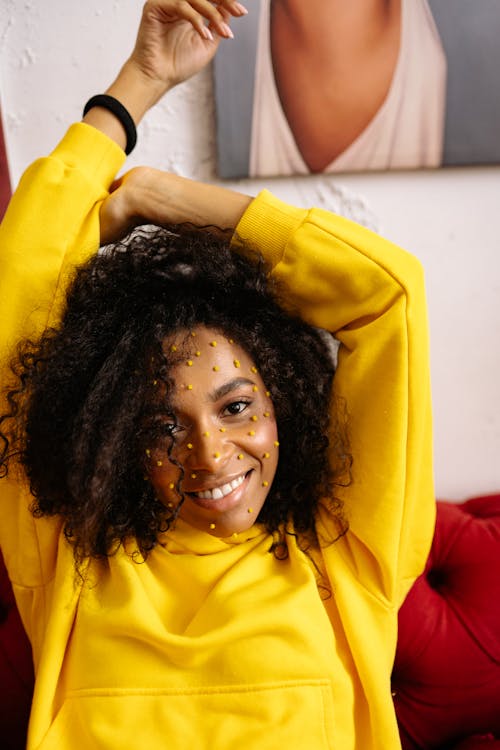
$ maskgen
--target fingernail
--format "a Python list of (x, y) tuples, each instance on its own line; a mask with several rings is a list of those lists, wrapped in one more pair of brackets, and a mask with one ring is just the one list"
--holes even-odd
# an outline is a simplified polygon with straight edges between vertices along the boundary
[(207, 40), (214, 41), (214, 39), (213, 35), (210, 30), (207, 26), (204, 26), (203, 29), (203, 35)]
[(248, 9), (238, 2), (236, 2), (235, 4), (234, 2), (234, 7), (243, 15), (249, 14), (248, 13)]
[(232, 31), (229, 26), (225, 23), (220, 23), (220, 28), (224, 35), (225, 36), (229, 38), (234, 39), (234, 35)]

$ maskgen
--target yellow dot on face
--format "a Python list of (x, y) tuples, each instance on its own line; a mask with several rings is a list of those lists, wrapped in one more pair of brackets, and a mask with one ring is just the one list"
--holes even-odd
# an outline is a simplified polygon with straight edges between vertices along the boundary
[(186, 362), (187, 366), (191, 367), (193, 365), (193, 361), (191, 360), (189, 360)]
[(274, 441), (274, 443), (273, 443), (275, 447), (278, 447), (279, 445), (279, 441)]
[(187, 446), (187, 448), (191, 450), (193, 448), (193, 444), (192, 443), (188, 443)]
[(265, 395), (268, 397), (270, 397), (271, 394), (270, 391), (266, 390)]
[(213, 457), (217, 459), (220, 458), (220, 453), (218, 452), (214, 452)]
[(238, 537), (238, 533), (237, 532), (233, 532), (232, 537), (232, 538), (236, 539)]
[(215, 523), (211, 523), (210, 525), (210, 529), (214, 530), (216, 528)]
[(228, 341), (230, 344), (234, 344), (234, 340), (231, 338), (229, 338)]
[(267, 418), (270, 416), (270, 413), (266, 411), (266, 412), (263, 413), (263, 415), (266, 419)]
[(191, 331), (190, 335), (193, 337), (197, 336), (196, 335), (196, 332), (195, 331)]
[(268, 452), (264, 452), (262, 457), (265, 459), (268, 459), (270, 457), (270, 453)]
[(207, 431), (206, 431), (202, 433), (204, 437), (207, 437), (211, 434)]
[(253, 513), (253, 508), (248, 508), (247, 511), (249, 514)]
[(258, 417), (256, 415), (252, 415), (251, 420), (254, 422), (258, 421)]
[(193, 472), (194, 473), (190, 473), (192, 474), (190, 475), (192, 479), (195, 479), (197, 476), (197, 474)]
[(164, 464), (163, 463), (161, 460), (158, 460), (156, 463), (157, 466), (160, 467)]
[(266, 481), (263, 481), (262, 484), (263, 487), (268, 487), (269, 485), (270, 484)]
[(197, 357), (200, 357), (201, 355), (201, 353), (198, 349), (195, 353), (196, 358)]
[(234, 359), (236, 360), (233, 360), (233, 365), (234, 363), (235, 368), (240, 368), (240, 361), (238, 359)]
[(177, 350), (177, 346), (174, 344), (172, 344), (170, 348), (172, 352), (176, 352)]
[(248, 433), (249, 436), (253, 436), (255, 435), (255, 431), (254, 430), (250, 430)]
[(167, 506), (170, 510), (171, 509), (175, 506), (172, 505), (174, 504), (170, 502), (168, 504), (167, 502)]
[(217, 342), (215, 341), (211, 341), (210, 344), (210, 346), (215, 347), (217, 346)]
[(252, 388), (253, 393), (254, 392), (257, 392), (258, 390), (258, 388), (255, 384)]
[(220, 429), (219, 427), (219, 431), (222, 433), (225, 433), (226, 432), (226, 428), (222, 427)]
[(220, 369), (220, 367), (216, 365), (214, 366), (212, 367), (214, 368), (212, 368), (214, 372), (218, 372)]
[(244, 458), (243, 454), (239, 453), (241, 454), (238, 454), (237, 458), (238, 460), (242, 460)]
[(173, 489), (175, 488), (175, 484), (172, 482), (168, 484), (169, 488), (169, 489)]
[(251, 372), (253, 373), (257, 373), (257, 368), (254, 366), (251, 367)]
[(187, 390), (193, 390), (193, 385), (191, 384), (189, 384), (186, 386)]

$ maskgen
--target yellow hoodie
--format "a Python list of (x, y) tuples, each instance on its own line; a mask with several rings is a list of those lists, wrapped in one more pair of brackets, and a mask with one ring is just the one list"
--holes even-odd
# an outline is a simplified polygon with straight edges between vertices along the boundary
[[(28, 741), (29, 750), (108, 750), (132, 746), (136, 750), (243, 750), (324, 750), (390, 750), (400, 747), (390, 690), (390, 678), (397, 634), (397, 610), (427, 556), (434, 524), (431, 427), (426, 309), (421, 268), (416, 259), (362, 227), (324, 211), (291, 208), (264, 191), (249, 207), (237, 230), (240, 236), (259, 248), (290, 291), (290, 298), (308, 322), (332, 331), (341, 342), (335, 388), (348, 402), (354, 480), (342, 493), (350, 526), (348, 534), (332, 544), (337, 531), (325, 505), (318, 511), (317, 530), (321, 545), (312, 555), (333, 593), (323, 601), (318, 591), (316, 566), (291, 540), (288, 560), (279, 562), (269, 551), (270, 538), (259, 524), (231, 541), (218, 539), (180, 521), (141, 565), (123, 547), (104, 563), (89, 562), (85, 582), (75, 576), (72, 553), (57, 519), (34, 519), (29, 512), (30, 494), (22, 479), (11, 474), (0, 482), (0, 542), (25, 626), (33, 646), (36, 682)], [(1, 267), (0, 279), (2, 384), (7, 381), (6, 362), (17, 339), (40, 332), (45, 325), (57, 323), (66, 281), (73, 268), (98, 250), (98, 207), (123, 159), (122, 151), (102, 134), (85, 124), (74, 125), (52, 155), (35, 163), (25, 174), (0, 229)]]

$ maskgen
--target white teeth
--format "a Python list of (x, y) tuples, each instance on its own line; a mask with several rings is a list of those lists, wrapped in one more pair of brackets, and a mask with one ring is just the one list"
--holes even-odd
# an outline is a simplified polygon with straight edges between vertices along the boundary
[(219, 487), (197, 493), (196, 492), (196, 496), (202, 499), (210, 499), (217, 500), (222, 498), (227, 495), (239, 486), (241, 485), (245, 478), (244, 474), (239, 477)]

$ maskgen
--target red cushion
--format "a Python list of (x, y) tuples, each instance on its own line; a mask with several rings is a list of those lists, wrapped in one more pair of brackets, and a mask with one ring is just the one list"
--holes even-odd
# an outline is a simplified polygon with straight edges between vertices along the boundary
[(21, 750), (25, 747), (27, 727), (34, 679), (30, 645), (23, 628), (14, 600), (12, 590), (0, 551), (0, 681), (1, 689), (0, 712), (0, 747), (4, 750)]
[(461, 505), (439, 502), (436, 531), (425, 573), (417, 580), (400, 611), (398, 644), (393, 677), (394, 700), (404, 749), (409, 750), (453, 747), (463, 740), (474, 735), (491, 735), (483, 740), (477, 738), (470, 748), (491, 746), (495, 737), (500, 739), (500, 495), (476, 498)]

